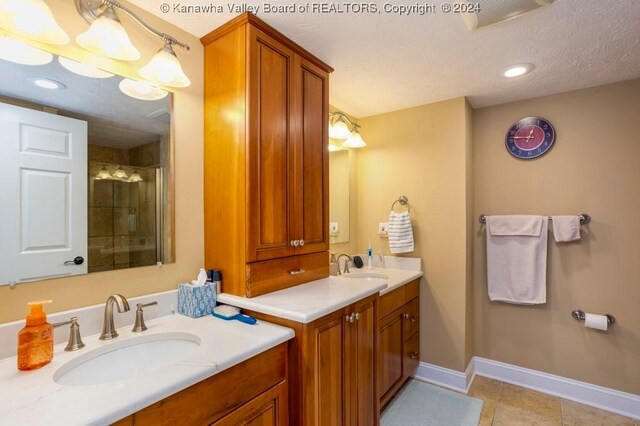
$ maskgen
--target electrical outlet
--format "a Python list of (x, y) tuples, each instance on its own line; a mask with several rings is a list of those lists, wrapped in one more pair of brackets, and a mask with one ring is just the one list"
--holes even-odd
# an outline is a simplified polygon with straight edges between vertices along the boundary
[(335, 236), (338, 235), (339, 230), (337, 222), (330, 222), (329, 225), (329, 233), (331, 236)]
[(389, 236), (388, 235), (388, 230), (389, 224), (387, 223), (382, 223), (382, 222), (378, 224), (378, 235), (385, 237)]

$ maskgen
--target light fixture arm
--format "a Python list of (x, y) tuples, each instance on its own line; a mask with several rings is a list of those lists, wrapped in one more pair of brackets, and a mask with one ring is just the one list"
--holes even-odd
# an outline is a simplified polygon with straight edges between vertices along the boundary
[(188, 51), (191, 48), (185, 43), (181, 42), (168, 34), (158, 31), (146, 23), (136, 14), (127, 7), (122, 5), (117, 0), (101, 0), (97, 1), (87, 0), (76, 0), (76, 8), (85, 21), (90, 24), (97, 18), (101, 11), (102, 7), (110, 7), (122, 11), (131, 17), (136, 22), (145, 29), (151, 33), (162, 39), (165, 44), (176, 45)]
[(346, 120), (346, 122), (352, 126), (352, 131), (355, 130), (359, 129), (361, 126), (358, 124), (354, 122), (346, 115), (340, 112), (330, 112), (329, 114), (330, 120), (335, 117), (338, 117), (338, 120), (342, 119)]

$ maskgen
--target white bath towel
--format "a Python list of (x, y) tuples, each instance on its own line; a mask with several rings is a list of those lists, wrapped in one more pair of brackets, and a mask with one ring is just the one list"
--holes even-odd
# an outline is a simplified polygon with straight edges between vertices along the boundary
[(409, 213), (405, 212), (399, 213), (391, 211), (389, 218), (388, 236), (390, 252), (394, 254), (412, 252), (414, 249), (414, 244), (412, 228)]
[(568, 242), (578, 240), (581, 238), (580, 231), (580, 217), (577, 215), (571, 215), (567, 216), (552, 216), (554, 238), (556, 242)]
[(487, 263), (488, 291), (490, 300), (521, 304), (541, 304), (546, 303), (546, 280), (548, 219), (544, 216), (513, 215), (515, 216), (487, 216)]

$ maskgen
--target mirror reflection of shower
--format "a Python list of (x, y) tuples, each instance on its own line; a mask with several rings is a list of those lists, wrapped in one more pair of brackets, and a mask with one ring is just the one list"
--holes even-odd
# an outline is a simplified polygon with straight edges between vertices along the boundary
[(160, 156), (160, 148), (162, 140), (128, 149), (89, 144), (88, 191), (89, 206), (88, 211), (89, 245), (88, 267), (90, 272), (104, 271), (157, 264), (162, 258), (162, 241), (157, 224), (162, 218), (160, 211), (162, 194), (159, 185), (162, 175)]

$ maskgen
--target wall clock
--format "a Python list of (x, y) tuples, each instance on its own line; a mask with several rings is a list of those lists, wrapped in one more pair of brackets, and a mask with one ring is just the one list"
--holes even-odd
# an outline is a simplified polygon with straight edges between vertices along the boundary
[(505, 139), (505, 145), (507, 150), (515, 157), (521, 159), (533, 159), (541, 156), (548, 152), (552, 147), (554, 143), (556, 134), (553, 125), (546, 119), (539, 117), (526, 117), (513, 124), (507, 132)]

